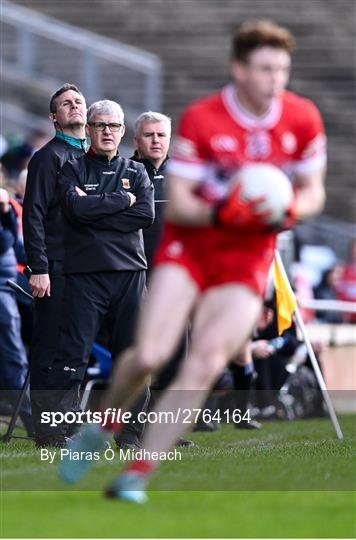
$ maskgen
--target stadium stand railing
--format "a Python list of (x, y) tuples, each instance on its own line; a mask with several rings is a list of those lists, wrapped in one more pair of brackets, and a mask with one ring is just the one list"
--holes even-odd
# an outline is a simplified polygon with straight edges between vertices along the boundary
[[(43, 114), (47, 110), (48, 96), (65, 81), (77, 83), (86, 95), (88, 103), (104, 98), (118, 101), (123, 105), (129, 125), (144, 110), (159, 110), (161, 105), (161, 62), (158, 56), (139, 49), (76, 27), (10, 2), (2, 0), (0, 12), (2, 39), (1, 55), (2, 91), (2, 101), (0, 109), (2, 132), (10, 125), (11, 131), (19, 125), (26, 130), (33, 120), (35, 128)], [(13, 117), (16, 107), (25, 110), (31, 110), (32, 116), (27, 114), (22, 122), (20, 109), (16, 121)]]
[(346, 259), (349, 244), (356, 236), (356, 224), (340, 220), (324, 214), (313, 219), (308, 220), (297, 225), (295, 233), (301, 245), (309, 244), (325, 246), (332, 248), (338, 259), (342, 260)]

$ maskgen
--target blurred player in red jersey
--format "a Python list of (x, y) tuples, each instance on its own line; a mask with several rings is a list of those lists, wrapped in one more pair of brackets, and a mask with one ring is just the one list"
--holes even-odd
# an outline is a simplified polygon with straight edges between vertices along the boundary
[[(176, 378), (157, 403), (157, 411), (172, 411), (176, 416), (176, 423), (148, 425), (143, 443), (147, 459), (136, 459), (106, 492), (109, 496), (140, 502), (145, 500), (144, 486), (156, 463), (150, 456), (154, 452), (166, 452), (188, 428), (178, 411), (202, 407), (211, 386), (226, 364), (240, 352), (246, 344), (260, 315), (267, 274), (273, 258), (276, 231), (267, 229), (258, 213), (257, 202), (240, 200), (238, 191), (229, 189), (229, 180), (242, 165), (253, 162), (267, 162), (282, 168), (293, 182), (295, 196), (283, 227), (292, 226), (295, 220), (315, 215), (323, 209), (326, 156), (324, 130), (320, 114), (312, 102), (285, 90), (289, 76), (294, 39), (288, 30), (265, 20), (242, 24), (233, 39), (231, 70), (233, 81), (218, 93), (198, 101), (187, 108), (182, 117), (170, 164), (167, 221), (161, 245), (156, 256), (156, 267), (152, 276), (149, 293), (140, 318), (135, 346), (124, 353), (117, 363), (118, 367), (104, 403), (105, 407), (127, 408), (150, 374), (158, 370), (172, 355), (188, 318), (193, 317), (190, 351)], [(91, 426), (76, 442), (76, 449), (93, 448), (107, 434)], [(63, 466), (62, 476), (69, 481), (76, 481), (85, 471), (86, 463), (65, 462)]]

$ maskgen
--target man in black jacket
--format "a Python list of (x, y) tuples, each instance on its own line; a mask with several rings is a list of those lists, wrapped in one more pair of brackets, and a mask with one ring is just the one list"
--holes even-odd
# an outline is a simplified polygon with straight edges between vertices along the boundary
[[(136, 149), (133, 159), (144, 164), (151, 181), (154, 185), (155, 219), (153, 224), (143, 231), (145, 252), (147, 259), (149, 273), (153, 265), (154, 255), (160, 241), (163, 228), (165, 207), (167, 200), (167, 194), (166, 177), (169, 158), (168, 153), (171, 137), (171, 118), (159, 112), (148, 111), (142, 113), (136, 120), (134, 141)], [(188, 337), (185, 332), (170, 362), (159, 374), (152, 383), (152, 390), (162, 390), (170, 383), (178, 368), (181, 360), (186, 353)], [(119, 436), (124, 437), (132, 424), (128, 424)], [(114, 436), (117, 441), (118, 436)]]
[(85, 129), (86, 117), (86, 103), (83, 95), (75, 85), (66, 83), (53, 94), (50, 100), (50, 117), (55, 129), (55, 136), (33, 156), (29, 163), (27, 181), (23, 209), (23, 227), (25, 248), (28, 264), (32, 272), (30, 283), (35, 301), (33, 337), (32, 339), (30, 369), (31, 402), (36, 434), (37, 445), (60, 444), (66, 442), (52, 438), (52, 433), (45, 424), (40, 423), (41, 412), (47, 410), (47, 405), (50, 398), (49, 387), (53, 381), (52, 364), (58, 343), (62, 299), (64, 287), (64, 278), (62, 268), (64, 251), (63, 246), (63, 228), (57, 188), (58, 172), (66, 161), (84, 154), (86, 147)]
[(135, 123), (135, 133), (134, 142), (136, 146), (136, 150), (132, 159), (144, 164), (150, 179), (154, 186), (155, 194), (155, 218), (154, 223), (143, 232), (144, 236), (144, 244), (149, 270), (152, 264), (155, 251), (159, 243), (163, 226), (164, 212), (165, 203), (167, 202), (166, 189), (166, 173), (168, 158), (168, 152), (171, 136), (171, 119), (167, 116), (161, 113), (149, 111), (141, 114), (137, 119)]
[[(95, 103), (89, 108), (87, 129), (92, 144), (87, 154), (67, 162), (62, 169), (59, 178), (61, 203), (64, 216), (64, 271), (66, 278), (59, 352), (53, 367), (55, 381), (61, 381), (57, 386), (56, 409), (65, 412), (79, 410), (79, 389), (84, 377), (91, 347), (103, 318), (107, 321), (111, 339), (110, 350), (114, 357), (132, 342), (137, 312), (145, 289), (147, 263), (144, 252), (142, 229), (152, 224), (154, 218), (153, 187), (143, 165), (121, 157), (117, 150), (125, 130), (123, 110), (116, 102), (104, 100)], [(65, 433), (66, 425), (58, 428), (59, 434)]]

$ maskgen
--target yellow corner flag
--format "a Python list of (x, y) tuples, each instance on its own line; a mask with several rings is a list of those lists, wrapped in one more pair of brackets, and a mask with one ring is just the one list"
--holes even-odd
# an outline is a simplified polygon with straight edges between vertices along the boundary
[(297, 303), (295, 295), (291, 287), (287, 277), (278, 251), (276, 250), (273, 268), (274, 285), (276, 293), (277, 315), (278, 334), (280, 335), (292, 325), (292, 317), (294, 312), (297, 307)]

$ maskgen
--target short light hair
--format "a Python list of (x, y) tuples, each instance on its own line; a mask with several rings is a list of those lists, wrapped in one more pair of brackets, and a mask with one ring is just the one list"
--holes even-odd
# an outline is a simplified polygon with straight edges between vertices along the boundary
[(258, 20), (256, 21), (247, 21), (239, 27), (233, 37), (231, 55), (233, 60), (243, 62), (247, 62), (250, 53), (259, 48), (265, 46), (284, 50), (290, 54), (294, 48), (295, 44), (294, 37), (288, 29), (273, 22), (268, 20)]
[(169, 135), (171, 132), (171, 118), (168, 116), (158, 112), (151, 111), (147, 111), (140, 114), (136, 120), (135, 125), (135, 136), (139, 135), (143, 124), (149, 122), (153, 123), (164, 122), (169, 130)]
[(119, 118), (119, 120), (123, 125), (124, 121), (124, 113), (122, 107), (116, 102), (109, 100), (102, 100), (95, 102), (88, 108), (87, 115), (87, 122), (90, 123), (95, 115), (98, 114), (106, 115), (117, 114)]

